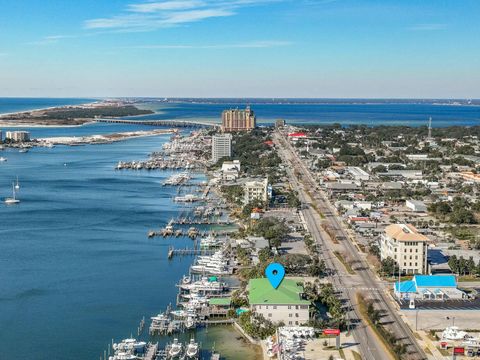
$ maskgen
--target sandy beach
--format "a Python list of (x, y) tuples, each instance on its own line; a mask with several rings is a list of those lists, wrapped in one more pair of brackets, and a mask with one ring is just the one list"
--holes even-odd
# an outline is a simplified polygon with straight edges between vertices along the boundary
[(35, 139), (41, 144), (50, 145), (68, 145), (101, 144), (121, 141), (133, 138), (152, 136), (156, 136), (175, 133), (176, 129), (154, 129), (156, 130), (144, 131), (138, 131), (115, 133), (99, 135), (93, 135), (78, 137), (74, 136), (52, 137), (41, 138)]

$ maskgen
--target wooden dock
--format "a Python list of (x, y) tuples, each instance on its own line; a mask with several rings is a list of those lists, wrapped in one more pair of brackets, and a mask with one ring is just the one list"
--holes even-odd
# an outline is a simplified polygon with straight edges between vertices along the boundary
[(213, 255), (216, 251), (212, 249), (192, 249), (188, 248), (182, 249), (175, 249), (174, 247), (170, 247), (168, 253), (168, 258), (170, 259), (174, 257), (175, 255), (179, 256), (180, 255), (190, 256), (195, 255)]

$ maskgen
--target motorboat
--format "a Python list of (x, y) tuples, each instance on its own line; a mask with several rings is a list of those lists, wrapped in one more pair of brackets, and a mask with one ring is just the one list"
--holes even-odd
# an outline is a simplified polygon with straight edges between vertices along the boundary
[(8, 159), (4, 157), (0, 157), (0, 162), (6, 162), (7, 160)]
[(196, 326), (196, 322), (194, 317), (193, 316), (189, 316), (186, 321), (185, 323), (185, 327), (188, 329), (192, 329)]
[(12, 185), (12, 194), (13, 194), (11, 198), (6, 198), (4, 201), (6, 205), (13, 205), (21, 203), (19, 202), (21, 201), (17, 199), (16, 196), (15, 186), (13, 182)]
[(178, 342), (178, 340), (176, 337), (170, 347), (168, 354), (171, 359), (179, 358), (182, 352), (182, 344)]
[(194, 359), (198, 358), (199, 352), (199, 347), (197, 343), (196, 343), (194, 339), (191, 339), (190, 342), (187, 347), (186, 354), (186, 358), (189, 359)]
[(457, 326), (450, 326), (452, 327), (447, 327), (442, 333), (442, 340), (457, 340), (468, 339), (469, 335), (465, 332), (460, 330)]

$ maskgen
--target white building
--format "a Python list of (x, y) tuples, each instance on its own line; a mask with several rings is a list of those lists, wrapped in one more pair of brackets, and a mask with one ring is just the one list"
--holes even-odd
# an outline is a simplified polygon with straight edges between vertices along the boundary
[(245, 205), (255, 200), (258, 200), (264, 202), (268, 201), (268, 179), (264, 178), (266, 179), (259, 181), (250, 181), (245, 183), (244, 188), (244, 203)]
[(232, 148), (231, 144), (232, 140), (232, 135), (228, 133), (224, 134), (213, 135), (212, 140), (212, 160), (215, 164), (219, 160), (224, 157), (232, 157)]
[(365, 171), (362, 169), (358, 167), (352, 167), (350, 166), (346, 168), (347, 172), (356, 180), (368, 181), (370, 179), (370, 175)]
[(7, 131), (5, 136), (5, 140), (15, 141), (16, 142), (25, 142), (30, 140), (30, 133), (27, 131)]
[(401, 272), (407, 274), (423, 274), (427, 273), (427, 244), (429, 240), (426, 236), (420, 234), (414, 226), (410, 224), (394, 224), (386, 227), (384, 232), (381, 237), (380, 245), (381, 259), (383, 260), (390, 257), (397, 263)]
[(410, 209), (414, 212), (424, 213), (427, 212), (427, 206), (422, 201), (414, 200), (406, 200), (406, 204), (405, 202), (406, 207)]
[(290, 279), (284, 279), (277, 289), (273, 288), (266, 278), (250, 279), (248, 286), (249, 297), (249, 303), (251, 311), (261, 315), (266, 319), (275, 323), (282, 322), (286, 325), (300, 325), (308, 323), (309, 319), (309, 310), (310, 302), (302, 298), (303, 290), (303, 286), (297, 285), (297, 281)]
[(231, 161), (225, 161), (223, 162), (221, 170), (224, 171), (228, 171), (235, 170), (239, 172), (240, 172), (241, 168), (241, 164), (239, 160), (235, 160)]
[(223, 162), (221, 170), (221, 176), (222, 180), (227, 181), (234, 181), (239, 178), (241, 165), (239, 160), (234, 160), (232, 161), (227, 161)]

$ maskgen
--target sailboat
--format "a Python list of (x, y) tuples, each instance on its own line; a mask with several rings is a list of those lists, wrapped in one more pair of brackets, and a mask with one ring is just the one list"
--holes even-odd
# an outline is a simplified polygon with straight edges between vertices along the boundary
[(12, 189), (13, 197), (11, 198), (6, 198), (4, 202), (8, 205), (12, 205), (20, 203), (20, 200), (16, 199), (16, 195), (14, 183), (12, 183)]
[(17, 178), (17, 182), (16, 180), (15, 190), (19, 190), (20, 188), (19, 182), (18, 179), (18, 175)]

